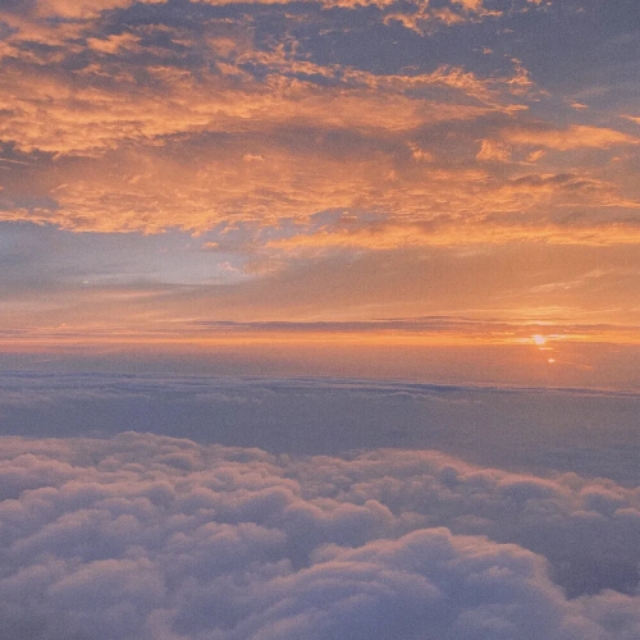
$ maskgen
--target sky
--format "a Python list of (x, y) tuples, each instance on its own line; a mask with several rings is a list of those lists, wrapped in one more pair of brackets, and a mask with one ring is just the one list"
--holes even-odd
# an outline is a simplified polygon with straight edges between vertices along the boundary
[[(3, 1), (0, 6), (2, 124), (0, 130), (0, 257), (3, 276), (0, 350), (5, 368), (36, 367), (45, 354), (63, 366), (119, 370), (132, 359), (147, 371), (160, 354), (171, 367), (233, 373), (226, 361), (243, 362), (242, 372), (409, 377), (427, 380), (509, 382), (637, 389), (639, 261), (639, 17), (635, 0), (482, 0), (277, 2), (81, 0)], [(432, 358), (473, 364), (431, 368)], [(537, 352), (533, 334), (550, 339), (543, 354)]]
[(640, 5), (631, 0), (0, 0), (0, 623), (7, 640), (626, 640), (640, 640)]

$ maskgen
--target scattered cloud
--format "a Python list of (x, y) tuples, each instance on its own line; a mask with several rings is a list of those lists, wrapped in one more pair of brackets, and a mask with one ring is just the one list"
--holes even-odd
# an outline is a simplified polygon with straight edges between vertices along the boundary
[[(591, 187), (572, 191), (572, 207), (619, 207), (621, 215), (589, 229), (554, 224), (544, 212), (567, 204), (569, 185), (542, 177), (538, 186), (517, 171), (521, 162), (544, 162), (543, 149), (566, 151), (634, 143), (629, 135), (606, 128), (574, 125), (563, 131), (549, 126), (513, 126), (527, 106), (521, 100), (534, 89), (528, 72), (516, 57), (510, 74), (482, 75), (459, 66), (440, 65), (430, 72), (379, 73), (349, 65), (315, 62), (297, 38), (266, 46), (258, 41), (251, 21), (242, 30), (213, 18), (199, 34), (180, 26), (141, 24), (112, 33), (68, 34), (51, 26), (51, 47), (34, 48), (19, 26), (8, 39), (7, 68), (4, 76), (6, 117), (2, 134), (16, 152), (39, 159), (23, 169), (12, 164), (13, 175), (3, 193), (3, 219), (56, 224), (65, 229), (102, 232), (125, 231), (161, 232), (169, 226), (202, 232), (233, 219), (272, 228), (284, 219), (297, 220), (302, 233), (292, 238), (269, 239), (267, 248), (346, 247), (377, 249), (477, 241), (505, 242), (521, 238), (578, 243), (632, 241), (636, 234), (627, 213), (638, 205), (633, 198), (616, 197), (614, 185), (588, 175), (574, 181)], [(381, 213), (384, 223), (331, 230), (314, 228), (306, 222), (317, 211), (341, 209)], [(188, 69), (183, 60), (187, 50), (199, 50), (211, 57), (212, 66)], [(487, 13), (481, 1), (452, 4), (465, 15)], [(486, 129), (475, 157), (463, 150)], [(72, 73), (60, 72), (60, 63), (69, 64), (85, 55)], [(107, 7), (87, 2), (79, 12)], [(452, 155), (452, 122), (459, 131)], [(28, 181), (31, 191), (19, 192), (17, 186)], [(529, 216), (524, 225), (508, 218)], [(485, 169), (491, 162), (503, 165), (510, 175), (499, 167)], [(41, 36), (46, 39), (46, 26), (39, 25)]]
[[(428, 243), (468, 242), (470, 238), (503, 242), (516, 238), (567, 238), (567, 242), (584, 242), (587, 235), (608, 243), (635, 236), (627, 212), (637, 207), (637, 198), (616, 196), (617, 187), (583, 167), (573, 170), (592, 186), (589, 200), (576, 197), (573, 207), (620, 207), (622, 219), (610, 218), (610, 229), (572, 232), (566, 225), (551, 229), (543, 211), (565, 206), (567, 185), (532, 190), (520, 172), (524, 162), (546, 163), (545, 150), (608, 149), (638, 142), (630, 135), (610, 128), (574, 124), (561, 129), (548, 122), (532, 124), (527, 113), (531, 104), (544, 98), (521, 59), (510, 55), (500, 72), (474, 71), (463, 64), (436, 63), (429, 69), (406, 65), (384, 71), (336, 61), (319, 60), (291, 22), (281, 40), (262, 38), (248, 8), (233, 19), (224, 19), (204, 4), (189, 4), (186, 12), (205, 12), (200, 26), (174, 21), (164, 3), (149, 3), (136, 22), (130, 19), (124, 2), (81, 2), (60, 22), (39, 19), (45, 12), (68, 11), (68, 3), (42, 3), (36, 11), (5, 11), (10, 30), (5, 37), (2, 109), (6, 115), (0, 133), (11, 151), (28, 159), (28, 166), (12, 165), (3, 186), (1, 219), (55, 224), (70, 230), (109, 232), (117, 231), (155, 233), (174, 227), (202, 232), (229, 221), (248, 221), (271, 229), (284, 219), (296, 219), (302, 226), (316, 212), (343, 209), (385, 214), (384, 233), (366, 227), (345, 237), (321, 230), (313, 237), (300, 239), (304, 243), (381, 248)], [(462, 20), (499, 15), (478, 0), (461, 0), (439, 9), (420, 5), (420, 12), (446, 11)], [(112, 27), (106, 30), (95, 15), (114, 10)], [(529, 216), (524, 225), (497, 219), (506, 215)], [(552, 161), (540, 169), (550, 176), (561, 168)]]
[(507, 162), (511, 159), (511, 151), (507, 146), (491, 140), (486, 139), (481, 141), (481, 147), (476, 157), (479, 160)]
[(506, 131), (504, 135), (509, 142), (516, 144), (539, 146), (560, 151), (565, 151), (582, 148), (592, 148), (605, 149), (617, 145), (640, 144), (640, 139), (631, 136), (622, 132), (607, 128), (578, 125), (573, 125), (565, 130), (549, 130), (548, 128)]

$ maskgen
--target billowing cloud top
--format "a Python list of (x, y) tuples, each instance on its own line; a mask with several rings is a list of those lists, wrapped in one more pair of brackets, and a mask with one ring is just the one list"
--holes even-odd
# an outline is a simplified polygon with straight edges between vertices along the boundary
[(550, 640), (635, 640), (640, 632), (638, 596), (633, 593), (637, 579), (640, 495), (606, 480), (588, 481), (573, 474), (547, 479), (477, 468), (435, 452), (372, 452), (351, 458), (271, 456), (259, 450), (197, 445), (191, 441), (128, 433), (111, 440), (39, 440), (3, 437), (0, 463), (3, 566), (0, 576), (1, 611), (7, 637), (57, 640), (63, 638), (182, 639), (330, 639), (346, 634), (355, 639), (425, 638), (491, 640), (498, 638), (523, 640), (542, 635)]

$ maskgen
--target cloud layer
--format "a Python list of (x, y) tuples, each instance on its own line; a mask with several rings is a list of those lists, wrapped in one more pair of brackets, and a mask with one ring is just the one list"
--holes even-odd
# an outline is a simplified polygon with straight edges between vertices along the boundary
[[(166, 372), (174, 363), (162, 357), (163, 375), (77, 375), (18, 373), (0, 375), (0, 435), (20, 435), (32, 438), (53, 437), (109, 437), (125, 431), (146, 432), (229, 446), (257, 447), (274, 454), (341, 455), (352, 450), (394, 448), (421, 450), (436, 449), (481, 465), (542, 474), (554, 471), (573, 472), (589, 477), (605, 477), (627, 487), (637, 486), (640, 454), (640, 394), (582, 390), (521, 388), (510, 386), (440, 385), (388, 381), (300, 378), (296, 379), (184, 377), (168, 376)], [(482, 364), (471, 362), (469, 351), (460, 355), (466, 368)]]
[[(2, 55), (3, 165), (2, 219), (49, 223), (71, 230), (159, 232), (174, 227), (200, 232), (240, 222), (275, 231), (265, 244), (268, 251), (289, 251), (288, 241), (311, 250), (340, 247), (371, 249), (529, 239), (568, 243), (637, 243), (638, 194), (632, 178), (640, 139), (632, 114), (576, 109), (577, 97), (550, 86), (530, 55), (525, 64), (518, 56), (529, 51), (507, 34), (518, 32), (531, 37), (551, 19), (579, 20), (584, 29), (593, 30), (598, 8), (587, 1), (560, 15), (551, 3), (456, 1), (435, 3), (353, 2), (298, 3), (289, 14), (287, 3), (181, 2), (134, 2), (124, 1), (8, 3), (0, 12), (4, 27)], [(309, 216), (328, 211), (350, 211), (349, 223), (315, 229)], [(284, 220), (295, 221), (294, 231), (279, 232)], [(458, 43), (468, 42), (467, 29), (475, 46), (457, 51)], [(615, 176), (604, 167), (616, 163)], [(374, 223), (362, 213), (377, 213)]]
[(44, 440), (2, 439), (2, 501), (0, 505), (3, 562), (0, 583), (5, 638), (63, 638), (246, 639), (331, 638), (346, 634), (355, 639), (425, 638), (522, 639), (543, 635), (551, 640), (633, 640), (640, 632), (636, 590), (640, 515), (639, 494), (608, 481), (588, 481), (572, 474), (545, 479), (474, 467), (439, 453), (376, 451), (349, 458), (272, 456), (258, 450), (199, 445), (190, 441), (128, 432), (110, 440)]

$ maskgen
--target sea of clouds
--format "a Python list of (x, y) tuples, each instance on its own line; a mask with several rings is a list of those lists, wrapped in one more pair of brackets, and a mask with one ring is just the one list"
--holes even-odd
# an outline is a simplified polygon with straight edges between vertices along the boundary
[(637, 590), (640, 552), (640, 489), (570, 473), (541, 476), (476, 466), (437, 451), (377, 450), (338, 456), (310, 456), (268, 453), (260, 449), (201, 443), (154, 434), (129, 432), (105, 438), (0, 438), (0, 615), (5, 640), (152, 640), (398, 640), (638, 640), (640, 636), (640, 595)]
[(13, 372), (0, 373), (0, 435), (20, 435), (32, 437), (108, 437), (126, 431), (148, 432), (231, 446), (256, 447), (274, 453), (342, 455), (346, 451), (383, 448), (436, 449), (481, 465), (544, 474), (554, 471), (572, 471), (589, 477), (606, 477), (631, 488), (640, 484), (640, 393), (632, 392), (461, 385), (327, 378), (243, 378), (196, 376)]

